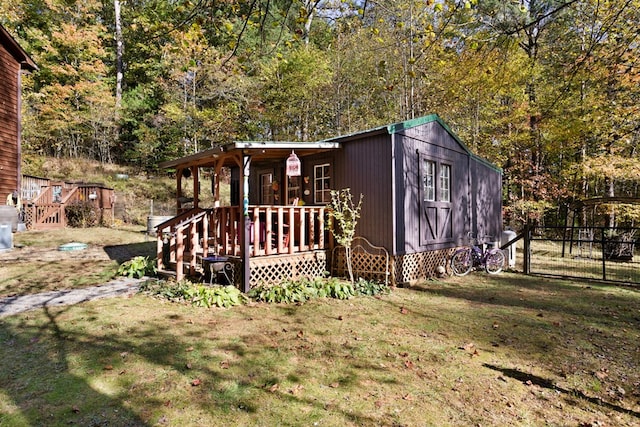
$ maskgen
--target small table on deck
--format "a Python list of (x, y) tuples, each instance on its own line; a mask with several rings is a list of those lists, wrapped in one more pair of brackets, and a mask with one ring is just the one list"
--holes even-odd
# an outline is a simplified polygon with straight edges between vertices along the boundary
[(235, 268), (234, 264), (229, 257), (223, 256), (202, 257), (203, 268), (205, 275), (205, 280), (208, 278), (209, 285), (215, 283), (219, 284), (218, 277), (221, 273), (226, 280), (227, 285), (234, 285)]

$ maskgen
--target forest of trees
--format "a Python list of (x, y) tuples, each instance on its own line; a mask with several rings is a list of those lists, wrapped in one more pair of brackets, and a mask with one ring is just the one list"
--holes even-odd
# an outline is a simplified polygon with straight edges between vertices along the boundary
[[(598, 196), (636, 197), (640, 180), (640, 62), (640, 0), (61, 0), (3, 0), (0, 20), (41, 68), (23, 79), (23, 152), (49, 156), (80, 157), (132, 165), (151, 171), (162, 161), (235, 140), (271, 140), (314, 141), (437, 112), (471, 150), (503, 169), (505, 217), (511, 221), (549, 218), (567, 202)], [(617, 222), (637, 222), (634, 208), (617, 209)]]

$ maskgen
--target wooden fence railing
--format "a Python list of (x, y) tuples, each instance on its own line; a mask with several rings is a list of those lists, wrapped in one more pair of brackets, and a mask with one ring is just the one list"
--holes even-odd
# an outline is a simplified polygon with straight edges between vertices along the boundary
[[(197, 266), (197, 254), (206, 257), (210, 255), (233, 256), (240, 256), (244, 234), (241, 208), (236, 206), (208, 209), (191, 209), (157, 226), (158, 269), (164, 270), (175, 266), (178, 281), (183, 277), (183, 265), (188, 262), (190, 274), (194, 273)], [(251, 221), (249, 229), (250, 257), (301, 253), (325, 249), (325, 206), (249, 206), (249, 216)]]
[(25, 209), (25, 222), (28, 228), (37, 230), (46, 229), (64, 228), (66, 225), (66, 216), (65, 207), (74, 202), (86, 201), (91, 203), (99, 215), (98, 220), (102, 222), (109, 217), (113, 218), (113, 211), (115, 200), (113, 189), (96, 186), (77, 186), (73, 187), (61, 184), (53, 184), (47, 187), (43, 187), (38, 195), (31, 201), (26, 204)]

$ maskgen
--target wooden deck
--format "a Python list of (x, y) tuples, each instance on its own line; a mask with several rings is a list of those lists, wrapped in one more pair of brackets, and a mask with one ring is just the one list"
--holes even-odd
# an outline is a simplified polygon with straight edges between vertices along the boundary
[[(157, 226), (157, 237), (158, 271), (175, 271), (176, 279), (181, 280), (185, 275), (194, 276), (201, 268), (202, 257), (221, 256), (242, 258), (244, 254), (245, 224), (242, 209), (239, 205), (206, 209), (193, 208)], [(249, 246), (247, 250), (250, 258), (275, 256), (279, 258), (322, 251), (326, 248), (325, 230), (325, 218), (326, 208), (322, 206), (249, 206), (249, 218), (247, 229)]]
[(42, 186), (37, 193), (33, 193), (33, 199), (24, 201), (24, 221), (28, 228), (35, 230), (59, 229), (67, 226), (65, 207), (75, 202), (89, 202), (100, 216), (97, 220), (101, 222), (107, 219), (113, 219), (113, 212), (115, 200), (113, 189), (92, 185), (74, 185), (66, 183), (51, 183), (47, 186)]

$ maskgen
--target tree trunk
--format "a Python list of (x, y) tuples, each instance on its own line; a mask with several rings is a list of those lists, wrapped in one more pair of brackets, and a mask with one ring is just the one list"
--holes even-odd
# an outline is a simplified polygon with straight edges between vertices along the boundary
[(116, 119), (118, 119), (119, 111), (121, 107), (123, 87), (123, 72), (124, 74), (123, 65), (124, 43), (122, 32), (121, 13), (120, 0), (114, 0), (115, 20), (116, 56), (116, 90), (115, 94), (116, 102)]

